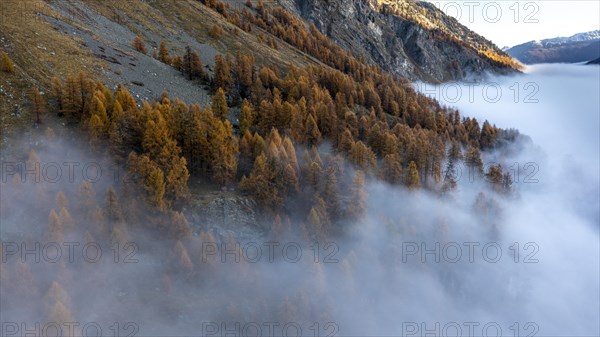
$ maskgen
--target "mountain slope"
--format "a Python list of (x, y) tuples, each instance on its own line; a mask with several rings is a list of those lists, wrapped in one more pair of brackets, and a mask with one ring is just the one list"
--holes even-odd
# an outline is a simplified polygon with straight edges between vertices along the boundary
[(545, 63), (573, 63), (589, 61), (600, 57), (600, 30), (576, 34), (570, 37), (560, 37), (529, 42), (515, 46), (507, 50), (509, 54), (526, 64)]
[(427, 2), (366, 0), (335, 1), (315, 0), (288, 0), (281, 2), (288, 8), (312, 23), (323, 33), (348, 50), (372, 64), (377, 64), (387, 71), (406, 78), (437, 82), (460, 79), (475, 75), (479, 77), (485, 72), (498, 73), (508, 73), (520, 67), (509, 56), (489, 41), (468, 29)]
[(595, 64), (600, 65), (600, 56), (599, 58), (592, 60), (586, 63), (586, 64), (591, 65)]

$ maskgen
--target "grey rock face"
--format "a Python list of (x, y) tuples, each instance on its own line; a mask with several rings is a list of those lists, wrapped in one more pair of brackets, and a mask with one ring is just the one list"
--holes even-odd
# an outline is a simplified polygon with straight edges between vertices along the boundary
[(238, 242), (246, 242), (254, 240), (263, 236), (265, 229), (260, 226), (258, 219), (258, 209), (255, 201), (249, 198), (232, 193), (218, 192), (213, 192), (212, 196), (196, 202), (192, 210), (187, 215), (196, 230), (212, 231), (216, 239), (220, 241), (224, 240), (231, 232)]
[[(453, 18), (449, 17), (429, 3), (404, 1), (404, 6), (415, 13), (415, 19), (410, 20), (377, 8), (378, 0), (287, 0), (280, 3), (316, 26), (322, 32), (346, 49), (351, 51), (357, 56), (372, 64), (377, 64), (387, 71), (412, 80), (422, 80), (432, 82), (440, 82), (463, 79), (470, 77), (481, 78), (487, 73), (506, 73), (515, 71), (511, 68), (497, 64), (478, 53), (475, 48), (492, 50), (502, 55), (507, 55), (490, 42), (461, 25)], [(441, 36), (450, 34), (457, 39), (446, 39)], [(446, 33), (434, 35), (435, 28)], [(414, 22), (422, 19), (422, 25)], [(430, 28), (425, 30), (424, 25)]]

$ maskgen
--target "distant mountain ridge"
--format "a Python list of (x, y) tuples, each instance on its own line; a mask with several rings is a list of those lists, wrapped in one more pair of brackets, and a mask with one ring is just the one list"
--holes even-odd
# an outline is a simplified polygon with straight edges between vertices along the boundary
[(545, 63), (574, 63), (590, 61), (600, 57), (600, 30), (596, 30), (588, 32), (579, 33), (569, 37), (559, 37), (541, 40), (536, 40), (515, 46), (506, 50), (511, 55), (526, 64)]

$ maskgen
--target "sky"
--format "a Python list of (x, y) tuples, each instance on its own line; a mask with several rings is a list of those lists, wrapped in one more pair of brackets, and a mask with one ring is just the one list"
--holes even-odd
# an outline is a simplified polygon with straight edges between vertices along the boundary
[(483, 0), (478, 1), (468, 0), (427, 0), (449, 15), (455, 17), (459, 22), (495, 43), (500, 48), (507, 46), (511, 47), (528, 41), (565, 36), (570, 36), (578, 33), (600, 29), (600, 1), (594, 0), (577, 0), (565, 1), (561, 0), (529, 1), (506, 0), (496, 1)]

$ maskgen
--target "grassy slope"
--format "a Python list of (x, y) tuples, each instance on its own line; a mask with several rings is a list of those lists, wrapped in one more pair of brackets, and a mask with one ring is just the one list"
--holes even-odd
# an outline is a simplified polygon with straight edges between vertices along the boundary
[[(218, 14), (195, 0), (172, 0), (152, 1), (130, 0), (84, 0), (29, 0), (25, 1), (11, 1), (4, 3), (1, 11), (0, 50), (7, 52), (13, 60), (17, 69), (14, 74), (1, 74), (0, 113), (2, 140), (19, 130), (31, 127), (32, 121), (26, 105), (28, 90), (33, 85), (48, 90), (52, 76), (63, 77), (75, 75), (81, 71), (111, 82), (115, 73), (119, 73), (119, 66), (100, 59), (81, 36), (85, 33), (103, 45), (117, 49), (129, 57), (142, 58), (131, 48), (129, 38), (102, 35), (98, 30), (98, 15), (121, 27), (112, 28), (144, 36), (150, 50), (156, 48), (161, 39), (166, 40), (172, 52), (181, 54), (187, 44), (206, 45), (209, 52), (200, 51), (204, 64), (212, 64), (215, 52), (235, 55), (239, 52), (255, 55), (257, 64), (282, 68), (290, 65), (303, 66), (320, 62), (277, 39), (278, 48), (274, 49), (259, 41), (258, 34), (270, 35), (254, 26), (250, 34), (227, 22)], [(214, 25), (222, 26), (224, 33), (220, 38), (213, 38), (207, 33)], [(81, 32), (66, 32), (50, 22), (55, 19)], [(177, 81), (165, 79), (165, 90), (177, 94)], [(166, 67), (156, 62), (144, 62), (147, 71), (153, 72), (152, 67)], [(20, 115), (13, 115), (17, 105), (25, 106)], [(180, 76), (174, 70), (169, 76)]]

